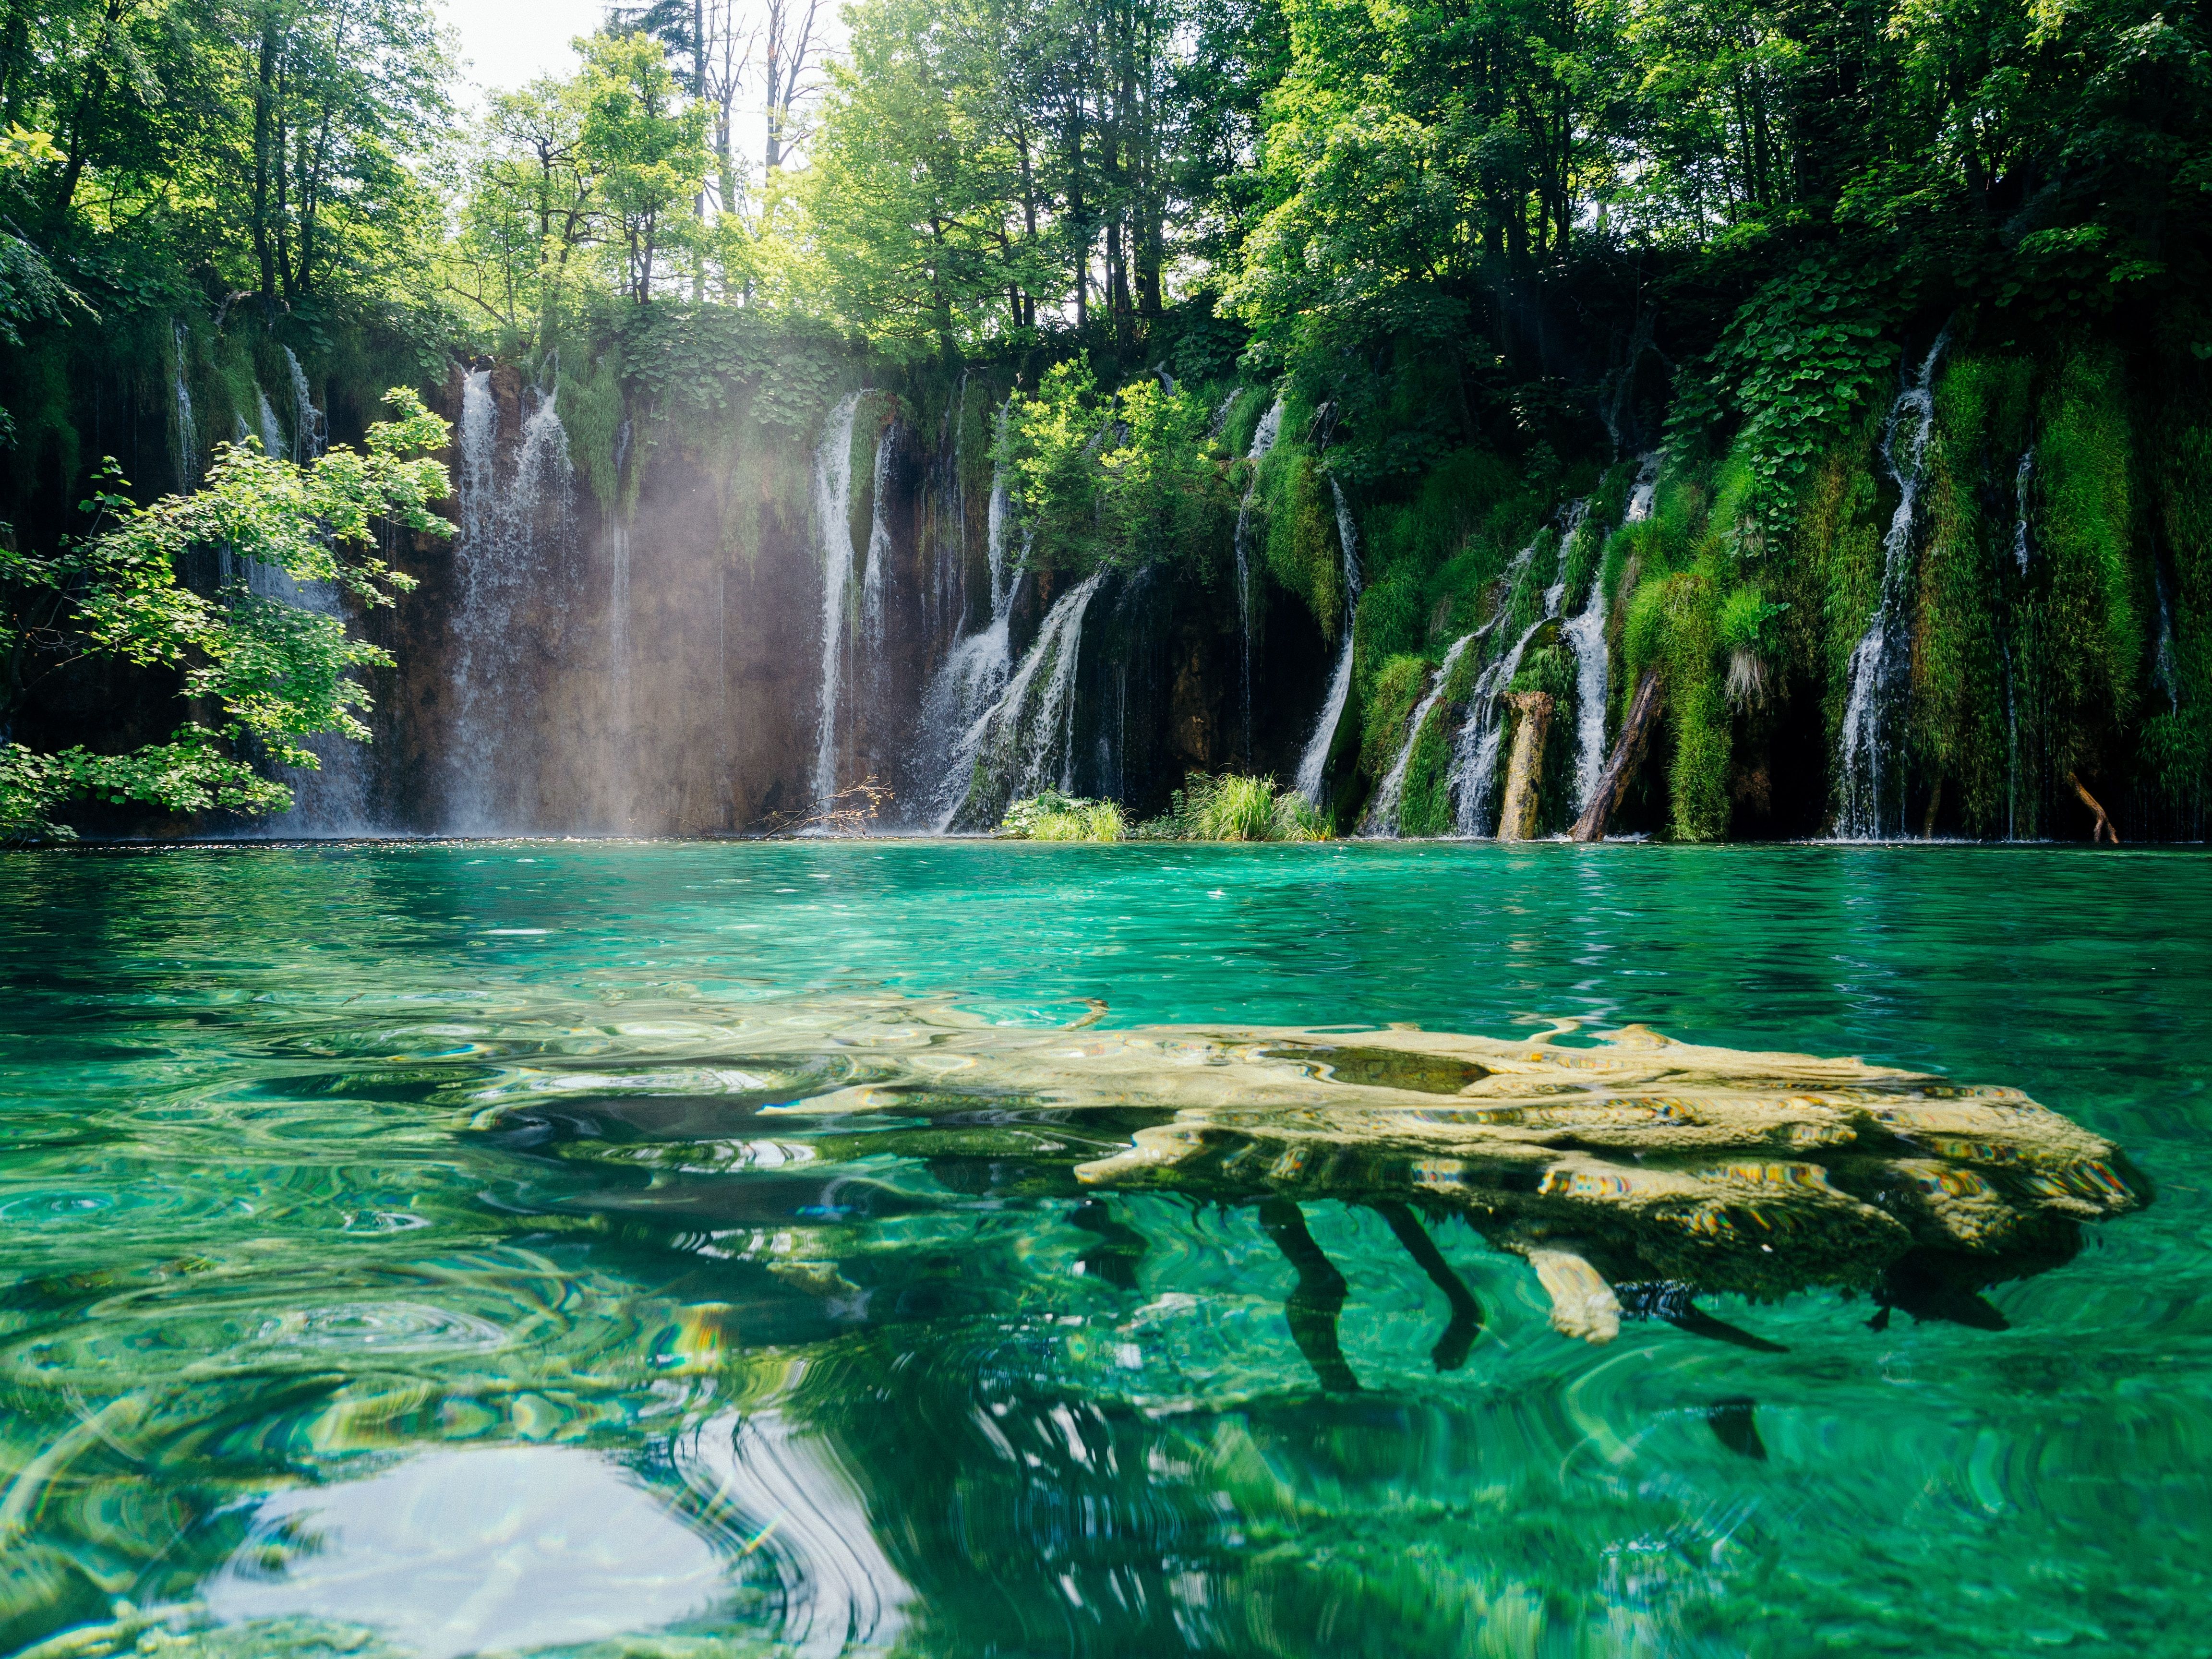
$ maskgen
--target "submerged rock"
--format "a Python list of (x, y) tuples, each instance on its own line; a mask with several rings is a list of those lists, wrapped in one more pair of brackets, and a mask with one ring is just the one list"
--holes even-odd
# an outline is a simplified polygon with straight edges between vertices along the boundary
[(2009, 1087), (1974, 1085), (1846, 1059), (1689, 1045), (1632, 1025), (1583, 1047), (1561, 1044), (1571, 1024), (1521, 1042), (1404, 1028), (1354, 1033), (1299, 1028), (1160, 1027), (1076, 1032), (972, 1027), (952, 1014), (906, 1007), (839, 1033), (853, 1085), (769, 1109), (762, 1115), (896, 1112), (915, 1121), (867, 1136), (871, 1147), (932, 1161), (995, 1159), (1001, 1188), (1012, 1159), (1030, 1191), (1168, 1189), (1231, 1205), (1328, 1200), (1463, 1217), (1493, 1246), (1528, 1258), (1553, 1300), (1558, 1328), (1599, 1342), (1616, 1335), (1624, 1308), (1757, 1345), (1698, 1313), (1691, 1298), (1715, 1291), (1770, 1299), (1816, 1285), (1860, 1291), (1921, 1317), (2002, 1325), (1981, 1291), (2067, 1261), (2080, 1247), (2080, 1225), (2138, 1208), (2149, 1189), (2117, 1147)]

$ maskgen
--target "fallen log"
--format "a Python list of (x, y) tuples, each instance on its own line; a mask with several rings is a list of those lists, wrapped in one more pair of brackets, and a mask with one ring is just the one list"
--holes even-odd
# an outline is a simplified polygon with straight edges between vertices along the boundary
[(1583, 814), (1571, 830), (1571, 838), (1580, 842), (1604, 840), (1610, 820), (1641, 762), (1662, 699), (1657, 671), (1647, 672), (1638, 688), (1623, 729)]
[(1532, 840), (1537, 833), (1540, 775), (1548, 728), (1555, 700), (1547, 692), (1513, 693), (1506, 699), (1518, 714), (1497, 836), (1500, 842)]
[(2113, 846), (2120, 845), (2120, 838), (2107, 813), (2101, 805), (2082, 783), (2075, 773), (2069, 771), (2068, 781), (2081, 800), (2092, 812), (2095, 821), (2093, 828), (2092, 841), (2094, 845), (2107, 836)]

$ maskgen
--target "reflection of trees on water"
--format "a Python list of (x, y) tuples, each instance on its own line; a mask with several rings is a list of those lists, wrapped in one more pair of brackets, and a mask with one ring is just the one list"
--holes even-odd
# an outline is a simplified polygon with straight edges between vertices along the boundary
[[(2021, 1097), (1836, 1061), (1627, 1040), (1596, 1048), (1395, 1031), (1005, 1031), (888, 1002), (820, 1026), (674, 1034), (635, 1079), (521, 1028), (471, 1039), (468, 1125), (452, 1152), (501, 1218), (428, 1255), (388, 1237), (293, 1261), (242, 1250), (126, 1281), (58, 1274), (11, 1290), (1, 1520), (15, 1529), (6, 1642), (112, 1617), (113, 1600), (179, 1604), (255, 1550), (276, 1575), (316, 1545), (310, 1528), (255, 1525), (253, 1492), (367, 1477), (428, 1446), (568, 1446), (612, 1458), (727, 1562), (731, 1601), (708, 1624), (821, 1653), (902, 1643), (912, 1652), (1392, 1651), (1526, 1650), (1559, 1625), (1660, 1644), (1725, 1575), (1734, 1524), (1668, 1492), (1604, 1480), (1564, 1489), (1589, 1438), (1549, 1384), (1440, 1400), (1409, 1379), (1455, 1370), (1487, 1386), (1501, 1279), (1470, 1281), (1450, 1218), (1529, 1267), (1560, 1332), (1601, 1341), (1640, 1317), (1748, 1348), (1775, 1346), (1700, 1309), (1698, 1296), (1841, 1286), (1917, 1317), (1996, 1322), (1983, 1291), (2070, 1258), (2084, 1221), (2132, 1208), (2142, 1188), (2115, 1149)], [(1440, 1297), (1394, 1370), (1341, 1334), (1382, 1261)], [(1731, 1390), (1696, 1401), (1697, 1455), (1763, 1457), (1757, 1401)], [(1204, 1327), (1209, 1298), (1158, 1290), (1227, 1240), (1218, 1284), (1273, 1315)], [(1215, 1367), (1156, 1375), (1158, 1331), (1207, 1333)], [(1606, 1540), (1670, 1540), (1626, 1577)]]

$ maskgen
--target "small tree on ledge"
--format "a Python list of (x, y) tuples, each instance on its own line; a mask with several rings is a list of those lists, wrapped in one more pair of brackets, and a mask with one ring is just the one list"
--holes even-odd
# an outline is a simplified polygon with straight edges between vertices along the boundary
[[(258, 814), (289, 810), (291, 790), (258, 773), (237, 746), (249, 736), (274, 763), (314, 769), (319, 763), (304, 740), (325, 732), (366, 742), (368, 695), (348, 671), (392, 664), (382, 648), (348, 635), (343, 617), (313, 611), (231, 580), (211, 599), (181, 585), (181, 560), (195, 550), (226, 553), (234, 571), (260, 564), (300, 582), (329, 582), (369, 606), (389, 605), (415, 581), (374, 555), (378, 522), (447, 536), (453, 527), (429, 508), (450, 492), (447, 469), (428, 453), (447, 444), (449, 428), (411, 391), (396, 387), (383, 399), (394, 418), (371, 425), (363, 453), (339, 445), (305, 466), (262, 453), (257, 441), (220, 446), (201, 489), (136, 507), (110, 459), (92, 501), (93, 532), (49, 554), (0, 550), (0, 842), (71, 838), (55, 815), (74, 799), (145, 804), (182, 814), (216, 809)], [(195, 704), (169, 741), (115, 755), (78, 747), (44, 753), (14, 741), (16, 719), (39, 682), (75, 662), (103, 659), (183, 671), (179, 696)]]

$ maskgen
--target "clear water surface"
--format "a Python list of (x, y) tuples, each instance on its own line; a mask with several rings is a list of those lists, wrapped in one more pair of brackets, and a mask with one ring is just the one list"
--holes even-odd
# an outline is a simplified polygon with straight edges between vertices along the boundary
[[(194, 848), (11, 856), (0, 867), (0, 1650), (207, 1655), (1446, 1655), (2199, 1653), (2212, 1534), (2212, 861), (2191, 851), (1369, 846), (1183, 848), (819, 842), (760, 845), (522, 843)], [(1285, 1317), (1295, 1272), (1251, 1207), (1039, 1189), (981, 1140), (894, 1143), (775, 1104), (817, 1085), (750, 1063), (726, 1031), (749, 1019), (819, 1024), (831, 1073), (839, 1021), (890, 994), (1017, 1026), (1205, 1021), (1426, 1026), (1508, 1036), (1564, 1016), (1721, 1044), (1845, 1054), (2016, 1087), (2122, 1146), (2157, 1189), (2148, 1208), (2094, 1229), (2075, 1259), (1988, 1291), (2005, 1329), (1871, 1312), (1834, 1291), (1702, 1305), (1770, 1345), (1756, 1350), (1644, 1321), (1600, 1347), (1557, 1334), (1529, 1265), (1452, 1223), (1432, 1232), (1484, 1316), (1456, 1370), (1431, 1360), (1449, 1308), (1373, 1209), (1307, 1203), (1305, 1226), (1347, 1282), (1339, 1335), (1358, 1391), (1322, 1390)]]

